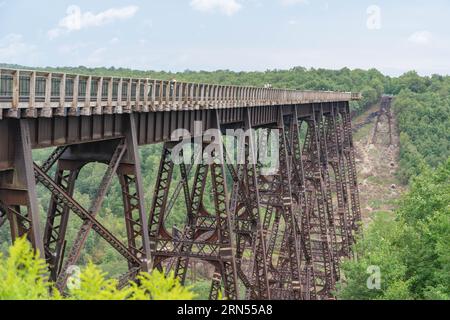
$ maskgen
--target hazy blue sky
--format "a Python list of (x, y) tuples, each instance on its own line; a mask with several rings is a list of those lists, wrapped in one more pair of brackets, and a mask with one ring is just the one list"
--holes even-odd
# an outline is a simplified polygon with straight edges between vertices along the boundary
[(35, 66), (109, 66), (178, 71), (187, 69), (198, 70), (230, 69), (235, 70), (262, 70), (276, 68), (290, 68), (294, 66), (337, 68), (347, 66), (353, 68), (368, 68), (375, 67), (387, 73), (396, 75), (410, 69), (416, 69), (422, 74), (440, 73), (450, 75), (450, 1), (446, 0), (378, 0), (204, 0), (107, 0), (72, 1), (60, 0), (0, 0), (0, 62), (13, 63)]

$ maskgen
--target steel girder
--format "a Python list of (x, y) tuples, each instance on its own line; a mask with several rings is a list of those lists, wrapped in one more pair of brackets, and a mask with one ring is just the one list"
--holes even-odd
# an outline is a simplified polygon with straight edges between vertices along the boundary
[(13, 165), (14, 170), (0, 172), (0, 204), (2, 215), (0, 215), (2, 225), (5, 221), (4, 217), (7, 217), (10, 227), (10, 231), (12, 242), (19, 237), (25, 236), (44, 259), (45, 255), (39, 222), (38, 203), (36, 192), (36, 185), (33, 172), (33, 167), (30, 126), (29, 120), (25, 119), (11, 121), (9, 128), (9, 135), (14, 138), (10, 143), (10, 147)]
[[(57, 147), (41, 166), (32, 163), (28, 120), (15, 120), (16, 141), (15, 160), (16, 173), (2, 172), (0, 187), (0, 226), (9, 220), (13, 239), (24, 234), (44, 256), (49, 264), (51, 277), (62, 291), (66, 286), (69, 266), (77, 263), (87, 237), (91, 229), (102, 237), (125, 258), (130, 270), (120, 278), (119, 286), (123, 287), (141, 271), (170, 268), (183, 284), (194, 260), (204, 260), (214, 267), (209, 298), (217, 299), (222, 291), (227, 299), (238, 299), (239, 286), (244, 285), (247, 299), (330, 299), (340, 275), (339, 266), (341, 258), (351, 256), (351, 248), (360, 225), (361, 218), (349, 108), (347, 104), (336, 103), (331, 105), (311, 104), (311, 114), (298, 114), (296, 109), (279, 107), (277, 124), (258, 125), (260, 133), (275, 133), (279, 148), (279, 171), (269, 176), (263, 176), (260, 163), (254, 163), (255, 147), (254, 136), (246, 136), (239, 148), (244, 154), (244, 162), (233, 165), (221, 141), (206, 141), (202, 148), (203, 152), (211, 142), (216, 145), (212, 163), (174, 164), (170, 157), (174, 143), (168, 142), (164, 145), (148, 222), (144, 210), (143, 188), (139, 160), (134, 115), (124, 115), (121, 129), (125, 134), (110, 140)], [(123, 243), (98, 220), (97, 216), (114, 175), (118, 176), (123, 198), (127, 243)], [(91, 162), (102, 162), (108, 166), (90, 207), (86, 210), (73, 197), (77, 177), (83, 166)], [(35, 187), (36, 180), (52, 192), (42, 242), (37, 217)], [(165, 230), (167, 217), (180, 194), (183, 194), (186, 211), (186, 226), (181, 229)], [(65, 237), (69, 216), (72, 212), (82, 219), (82, 225), (76, 239), (66, 255), (67, 242)], [(249, 109), (245, 109), (240, 127), (249, 130), (255, 122)], [(204, 197), (207, 186), (211, 189), (213, 209), (208, 212)], [(258, 147), (268, 145), (268, 135), (258, 133)], [(207, 127), (220, 129), (219, 111)], [(179, 167), (179, 184), (173, 189), (174, 172)], [(49, 172), (56, 163), (54, 178), (50, 178)], [(227, 182), (226, 168), (231, 182)], [(231, 186), (230, 197), (227, 189)]]
[(392, 145), (392, 118), (391, 105), (393, 97), (391, 96), (384, 96), (381, 98), (380, 107), (380, 111), (379, 109), (373, 132), (371, 141), (374, 145), (377, 141), (377, 133), (379, 133), (379, 124), (383, 116), (386, 116), (388, 121), (388, 132), (387, 132), (389, 136), (389, 145)]
[(351, 117), (348, 106), (344, 109), (341, 109), (340, 112), (344, 139), (343, 140), (343, 152), (345, 160), (344, 166), (345, 166), (348, 179), (347, 183), (349, 188), (351, 204), (351, 222), (354, 232), (359, 231), (361, 223), (361, 212), (357, 179), (357, 175), (355, 157), (355, 151), (353, 143), (352, 131), (351, 124)]
[[(177, 258), (174, 267), (174, 274), (184, 284), (190, 264), (190, 258), (196, 258), (211, 263), (214, 267), (221, 280), (216, 276), (212, 283), (210, 297), (215, 298), (219, 296), (219, 289), (223, 287), (225, 297), (229, 299), (238, 299), (237, 280), (237, 274), (235, 258), (235, 251), (232, 225), (229, 208), (229, 201), (224, 164), (224, 154), (222, 141), (208, 141), (209, 145), (214, 144), (211, 163), (206, 164), (202, 161), (195, 165), (195, 171), (192, 188), (190, 189), (185, 165), (181, 164), (180, 169), (187, 213), (186, 224), (180, 236), (175, 237), (166, 230), (165, 221), (167, 214), (167, 203), (175, 165), (170, 154), (175, 143), (164, 143), (150, 214), (149, 227), (152, 248), (155, 252), (155, 267), (162, 269), (164, 260), (168, 258)], [(203, 198), (208, 177), (210, 177), (214, 208), (212, 213), (208, 212), (205, 207)], [(203, 144), (200, 150), (201, 154), (206, 151)], [(218, 118), (216, 118), (217, 129), (220, 129)]]
[[(70, 274), (70, 267), (76, 265), (91, 228), (122, 255), (128, 262), (130, 270), (128, 275), (136, 275), (139, 270), (149, 270), (151, 266), (151, 256), (148, 236), (147, 221), (145, 216), (139, 158), (137, 156), (137, 142), (133, 134), (134, 118), (130, 116), (124, 126), (130, 126), (130, 134), (121, 139), (112, 140), (103, 144), (97, 143), (57, 148), (42, 166), (34, 165), (34, 172), (37, 181), (42, 183), (52, 193), (45, 230), (44, 245), (46, 257), (50, 267), (51, 279), (55, 281), (59, 290), (64, 291)], [(96, 217), (101, 208), (104, 199), (116, 173), (119, 178), (123, 195), (125, 223), (127, 231), (128, 247), (124, 244), (99, 222)], [(90, 162), (102, 162), (108, 165), (102, 180), (89, 208), (85, 209), (72, 197), (74, 186), (80, 170)], [(73, 212), (82, 219), (82, 224), (68, 254), (63, 254), (66, 247), (65, 235), (67, 227), (69, 212)], [(54, 163), (58, 163), (55, 178), (51, 179), (47, 173)]]

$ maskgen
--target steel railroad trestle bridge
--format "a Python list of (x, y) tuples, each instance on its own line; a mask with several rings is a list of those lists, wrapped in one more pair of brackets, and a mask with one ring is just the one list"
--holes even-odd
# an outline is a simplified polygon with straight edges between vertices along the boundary
[[(340, 276), (339, 261), (351, 255), (350, 247), (354, 241), (361, 219), (349, 107), (349, 101), (361, 99), (359, 94), (349, 93), (302, 91), (123, 78), (78, 75), (20, 70), (0, 69), (0, 227), (10, 227), (11, 239), (25, 235), (49, 265), (51, 278), (61, 291), (66, 287), (69, 267), (77, 263), (89, 232), (96, 232), (128, 262), (129, 271), (120, 278), (120, 285), (124, 285), (141, 271), (170, 268), (183, 283), (192, 264), (189, 260), (202, 260), (211, 264), (215, 271), (211, 281), (210, 299), (217, 299), (220, 291), (227, 299), (330, 299)], [(216, 160), (211, 164), (175, 164), (170, 156), (174, 143), (169, 139), (173, 130), (183, 128), (193, 133), (195, 121), (201, 121), (203, 131), (214, 128), (224, 132), (227, 128), (258, 129), (258, 142), (249, 137), (244, 140), (245, 155), (252, 155), (256, 143), (264, 144), (269, 133), (276, 132), (279, 145), (279, 170), (271, 176), (262, 176), (260, 166), (249, 161), (236, 165), (226, 160), (227, 150), (213, 153)], [(116, 174), (119, 179), (123, 197), (124, 221), (127, 233), (127, 243), (123, 242), (98, 220), (98, 213)], [(138, 145), (164, 143), (150, 212), (145, 211), (144, 189)], [(107, 168), (89, 208), (85, 208), (74, 199), (75, 183), (82, 167), (91, 162), (106, 163)], [(186, 221), (184, 228), (168, 230), (165, 219), (181, 193), (185, 199)], [(36, 184), (42, 184), (52, 194), (44, 226), (41, 231)], [(73, 243), (66, 243), (66, 233), (69, 217), (73, 214), (81, 219), (81, 226)], [(48, 159), (40, 165), (33, 162), (31, 149), (55, 147)], [(210, 180), (213, 208), (204, 206), (204, 192)], [(175, 170), (179, 170), (180, 181), (172, 184)], [(56, 167), (54, 178), (49, 176), (51, 167)]]

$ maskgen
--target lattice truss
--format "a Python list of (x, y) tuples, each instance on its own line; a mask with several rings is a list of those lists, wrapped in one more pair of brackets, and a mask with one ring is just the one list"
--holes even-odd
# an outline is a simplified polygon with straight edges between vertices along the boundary
[[(0, 226), (10, 224), (12, 239), (24, 235), (39, 249), (49, 265), (51, 278), (63, 293), (67, 284), (70, 266), (76, 265), (90, 232), (96, 232), (128, 262), (129, 271), (120, 278), (120, 287), (135, 278), (139, 271), (149, 271), (155, 268), (173, 274), (184, 284), (188, 274), (198, 260), (210, 264), (214, 271), (211, 282), (210, 298), (246, 299), (333, 299), (332, 293), (340, 277), (339, 262), (350, 254), (361, 219), (349, 109), (333, 105), (330, 112), (324, 113), (321, 103), (312, 106), (312, 116), (299, 117), (297, 110), (285, 115), (280, 107), (277, 123), (257, 128), (257, 136), (250, 135), (234, 145), (244, 156), (244, 161), (236, 165), (231, 159), (231, 150), (223, 144), (223, 139), (203, 142), (200, 154), (208, 152), (208, 146), (215, 145), (210, 155), (213, 162), (205, 163), (192, 156), (190, 164), (176, 164), (171, 155), (176, 142), (164, 142), (149, 214), (145, 212), (144, 196), (133, 116), (128, 117), (129, 134), (120, 139), (56, 148), (45, 163), (24, 165), (24, 171), (49, 190), (51, 197), (43, 237), (34, 232), (36, 204), (30, 195), (16, 202), (13, 197), (2, 197), (0, 213)], [(99, 221), (98, 215), (115, 175), (119, 178), (122, 193), (127, 240), (123, 242)], [(90, 206), (86, 209), (74, 199), (75, 184), (81, 169), (90, 162), (103, 162), (107, 168)], [(263, 165), (258, 161), (255, 146), (270, 148), (269, 140), (275, 136), (279, 149), (278, 169), (269, 175), (263, 173)], [(186, 213), (184, 225), (169, 228), (167, 221), (177, 201), (182, 201)], [(68, 248), (66, 238), (69, 217), (73, 214), (81, 219), (81, 226), (73, 243)], [(252, 120), (247, 108), (243, 129), (252, 128)], [(52, 167), (56, 168), (54, 177), (48, 176)], [(22, 137), (27, 135), (25, 126), (21, 132)], [(218, 115), (215, 121), (220, 130)]]

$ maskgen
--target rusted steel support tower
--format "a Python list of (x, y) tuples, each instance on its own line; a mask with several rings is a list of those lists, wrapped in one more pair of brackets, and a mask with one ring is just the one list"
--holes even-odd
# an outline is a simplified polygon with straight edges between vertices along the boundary
[(388, 122), (388, 133), (387, 131), (389, 138), (389, 146), (392, 145), (392, 117), (391, 106), (393, 98), (393, 96), (387, 95), (383, 95), (381, 99), (380, 106), (374, 128), (372, 136), (372, 144), (375, 144), (377, 141), (377, 133), (379, 133), (379, 124), (383, 116), (387, 118)]
[[(66, 289), (72, 267), (78, 264), (90, 233), (95, 233), (109, 244), (127, 262), (128, 270), (120, 279), (119, 286), (124, 286), (141, 272), (157, 269), (174, 274), (184, 284), (198, 262), (209, 266), (211, 280), (210, 299), (217, 299), (222, 296), (228, 299), (330, 299), (340, 276), (339, 262), (349, 256), (361, 218), (349, 106), (349, 100), (360, 99), (360, 94), (287, 90), (185, 83), (144, 79), (127, 79), (1, 69), (0, 74), (0, 228), (9, 228), (11, 241), (24, 236), (48, 263), (50, 278), (63, 293)], [(122, 196), (125, 238), (113, 233), (102, 223), (101, 210), (114, 179), (118, 180)], [(163, 144), (152, 199), (144, 199), (145, 191), (152, 186), (144, 186), (138, 146), (157, 143)], [(78, 179), (84, 167), (93, 162), (106, 164), (106, 169), (88, 206), (81, 205), (75, 197)], [(171, 226), (167, 220), (174, 206), (182, 204), (185, 220), (184, 226)], [(47, 212), (39, 212), (40, 204), (36, 189), (38, 183), (50, 194)], [(48, 159), (39, 163), (33, 162), (32, 149), (52, 148)], [(73, 218), (80, 219), (78, 232), (73, 240), (66, 234)], [(263, 158), (269, 153), (277, 160), (267, 168)], [(178, 128), (183, 134), (173, 134)]]

